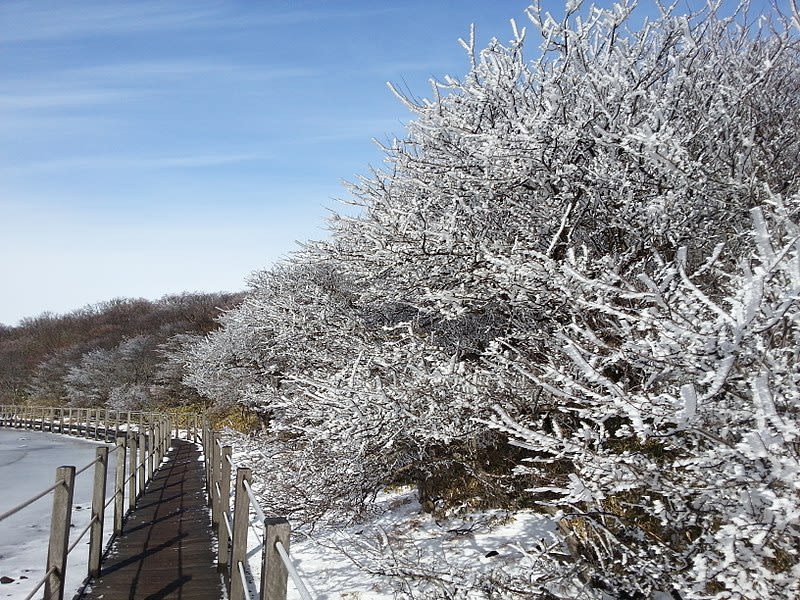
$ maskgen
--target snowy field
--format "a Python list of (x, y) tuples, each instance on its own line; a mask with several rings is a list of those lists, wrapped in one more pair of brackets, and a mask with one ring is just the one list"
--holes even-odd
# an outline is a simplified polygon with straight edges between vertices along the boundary
[[(462, 590), (461, 598), (471, 597), (469, 575), (476, 577), (489, 571), (511, 573), (528, 567), (528, 552), (542, 542), (551, 543), (555, 524), (547, 517), (524, 511), (510, 516), (503, 511), (486, 511), (454, 520), (438, 520), (422, 511), (414, 491), (408, 490), (379, 495), (376, 502), (376, 517), (367, 522), (341, 530), (315, 533), (292, 542), (291, 555), (299, 573), (314, 598), (318, 600), (388, 600), (393, 599), (447, 597), (436, 593), (438, 586)], [(301, 596), (290, 581), (287, 600), (300, 600)], [(251, 568), (257, 569), (257, 561), (251, 561)], [(251, 543), (260, 541), (254, 536)]]
[[(95, 449), (100, 443), (61, 435), (25, 430), (0, 429), (0, 479), (3, 483), (3, 490), (0, 496), (0, 513), (5, 512), (54, 484), (56, 467), (64, 465), (73, 465), (80, 469), (95, 459)], [(0, 599), (21, 599), (26, 597), (44, 575), (52, 504), (52, 493), (0, 523), (0, 578), (14, 580), (0, 585)], [(72, 516), (73, 536), (81, 532), (89, 522), (91, 510), (91, 490), (94, 471), (90, 468), (77, 477)], [(86, 575), (88, 552), (88, 533), (69, 555), (65, 598), (71, 598), (81, 585)], [(104, 545), (110, 539), (113, 522), (113, 511), (106, 511)], [(113, 488), (115, 459), (111, 454), (107, 484), (107, 498)]]

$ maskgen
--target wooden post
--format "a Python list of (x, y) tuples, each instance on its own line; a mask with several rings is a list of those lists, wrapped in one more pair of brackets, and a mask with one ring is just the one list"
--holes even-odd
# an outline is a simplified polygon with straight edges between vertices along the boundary
[(101, 409), (95, 409), (94, 414), (94, 439), (96, 442), (99, 438), (99, 428)]
[(252, 471), (248, 468), (238, 468), (236, 477), (233, 526), (233, 534), (231, 542), (231, 571), (229, 600), (244, 600), (245, 597), (243, 587), (247, 583), (242, 581), (238, 566), (240, 562), (245, 562), (247, 547), (247, 535), (249, 523), (249, 498), (243, 482), (250, 481)]
[(50, 600), (63, 600), (64, 594), (64, 585), (71, 520), (75, 473), (75, 466), (61, 466), (56, 471), (56, 481), (59, 485), (55, 488), (54, 493), (46, 571), (54, 570), (47, 578), (45, 584), (44, 597)]
[(262, 555), (261, 587), (260, 594), (261, 600), (286, 600), (288, 572), (284, 563), (278, 552), (276, 545), (280, 542), (288, 555), (290, 540), (290, 524), (285, 518), (280, 517), (276, 518), (265, 518), (264, 523), (264, 544)]
[(90, 419), (91, 409), (87, 408), (85, 411), (85, 417), (84, 421), (85, 425), (84, 432), (84, 437), (88, 439), (90, 436)]
[(162, 418), (159, 422), (160, 424), (160, 429), (162, 437), (163, 448), (162, 457), (166, 455), (168, 451), (171, 444), (171, 433), (168, 421)]
[(213, 438), (211, 454), (211, 476), (212, 498), (212, 524), (217, 526), (220, 522), (221, 499), (216, 490), (217, 484), (221, 481), (220, 464), (220, 448), (218, 435), (214, 434)]
[(157, 465), (160, 465), (162, 459), (164, 454), (163, 441), (163, 437), (161, 434), (161, 429), (160, 425), (157, 421), (153, 426), (154, 428), (154, 434), (157, 444), (157, 449), (155, 459)]
[(226, 523), (226, 514), (230, 512), (230, 497), (231, 467), (230, 458), (232, 453), (232, 449), (229, 445), (222, 448), (221, 457), (221, 467), (220, 492), (221, 511), (218, 532), (218, 564), (220, 568), (227, 570), (229, 566), (229, 538), (228, 529)]
[(55, 410), (52, 408), (50, 408), (49, 415), (49, 432), (53, 432), (54, 430), (55, 416)]
[(116, 439), (117, 449), (115, 480), (114, 524), (114, 534), (118, 536), (122, 534), (124, 512), (124, 496), (126, 463), (126, 436), (122, 435), (118, 435)]
[(139, 449), (140, 457), (138, 461), (138, 487), (140, 495), (144, 493), (146, 482), (145, 476), (146, 474), (146, 470), (145, 465), (147, 461), (147, 439), (144, 430), (140, 430), (138, 437), (139, 443), (138, 445)]
[(106, 479), (108, 463), (108, 447), (103, 446), (96, 449), (96, 455), (97, 461), (95, 465), (94, 480), (93, 484), (92, 515), (93, 522), (91, 526), (88, 571), (88, 576), (93, 578), (99, 576), (103, 541), (103, 534), (105, 505)]
[(155, 468), (155, 460), (156, 450), (154, 446), (157, 442), (154, 434), (154, 430), (152, 424), (149, 429), (148, 436), (149, 445), (150, 451), (148, 456), (147, 467), (147, 480), (150, 481), (152, 480)]
[(60, 434), (64, 434), (64, 410), (63, 408), (59, 408), (59, 432)]
[(213, 502), (211, 470), (210, 442), (211, 436), (210, 431), (206, 428), (204, 428), (203, 435), (203, 450), (206, 481), (206, 485), (208, 493), (208, 506), (211, 507)]
[(128, 507), (131, 511), (135, 508), (136, 496), (137, 498), (136, 489), (137, 461), (137, 443), (135, 434), (131, 434), (128, 439), (129, 464), (128, 473), (128, 490), (129, 496), (128, 501)]

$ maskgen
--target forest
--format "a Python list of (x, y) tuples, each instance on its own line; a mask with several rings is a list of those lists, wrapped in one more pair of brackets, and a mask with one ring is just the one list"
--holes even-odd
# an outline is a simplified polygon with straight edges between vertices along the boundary
[(84, 307), (63, 315), (45, 314), (25, 319), (16, 326), (0, 326), (0, 404), (30, 404), (52, 406), (105, 407), (123, 410), (158, 410), (184, 405), (203, 406), (204, 402), (194, 389), (182, 385), (183, 371), (182, 350), (218, 327), (216, 320), (224, 310), (233, 308), (242, 299), (242, 294), (224, 293), (185, 293), (154, 300), (120, 298)]
[[(114, 329), (113, 305), (98, 313), (97, 350), (58, 333), (45, 317), (2, 332), (3, 393), (14, 395), (23, 383), (27, 399), (130, 405), (159, 399), (147, 385), (164, 381), (162, 391), (216, 408), (243, 407), (258, 417), (259, 427), (230, 437), (269, 478), (260, 482), (266, 507), (312, 529), (366, 520), (379, 491), (413, 485), (423, 509), (439, 518), (478, 509), (540, 512), (558, 524), (556, 538), (527, 548), (519, 568), (476, 575), (432, 562), (427, 570), (402, 571), (404, 558), (387, 546), (384, 570), (418, 578), (425, 598), (758, 599), (800, 596), (800, 94), (800, 15), (796, 9), (759, 14), (746, 1), (726, 14), (712, 3), (694, 14), (666, 8), (644, 20), (632, 1), (601, 9), (570, 2), (558, 16), (532, 6), (525, 28), (512, 23), (511, 41), (476, 49), (473, 37), (462, 41), (468, 62), (465, 76), (434, 81), (429, 99), (417, 99), (392, 90), (414, 116), (403, 136), (384, 146), (384, 164), (350, 184), (346, 201), (358, 208), (331, 218), (328, 238), (307, 243), (290, 258), (253, 275), (243, 297), (204, 297), (194, 320), (168, 301), (160, 308), (179, 317), (149, 335)], [(142, 347), (163, 357), (144, 384), (134, 377)], [(101, 389), (93, 375), (112, 363), (126, 371), (112, 389)], [(123, 302), (129, 319), (139, 310)]]

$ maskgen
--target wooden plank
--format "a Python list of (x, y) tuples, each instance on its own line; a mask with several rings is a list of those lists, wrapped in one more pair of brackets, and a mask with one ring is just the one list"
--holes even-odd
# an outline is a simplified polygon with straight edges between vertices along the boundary
[(212, 532), (203, 483), (203, 468), (196, 445), (182, 440), (173, 440), (173, 448), (168, 455), (170, 459), (156, 473), (137, 503), (137, 507), (124, 524), (123, 535), (115, 541), (102, 567), (100, 577), (90, 582), (87, 591), (81, 596), (82, 600), (165, 600), (174, 598), (184, 600), (217, 600), (222, 597), (222, 588), (212, 547)]

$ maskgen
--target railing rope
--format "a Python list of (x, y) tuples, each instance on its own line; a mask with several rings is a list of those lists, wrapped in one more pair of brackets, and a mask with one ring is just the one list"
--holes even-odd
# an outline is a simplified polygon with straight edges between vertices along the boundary
[[(109, 411), (105, 409), (0, 406), (0, 426), (55, 432), (75, 436), (115, 442), (113, 449), (103, 446), (97, 447), (94, 460), (79, 469), (73, 466), (59, 467), (56, 471), (56, 481), (53, 485), (0, 514), (1, 522), (53, 492), (53, 505), (51, 517), (46, 573), (25, 599), (30, 600), (45, 586), (44, 595), (50, 600), (63, 600), (67, 556), (88, 533), (89, 537), (88, 575), (93, 578), (99, 575), (103, 544), (103, 533), (106, 508), (113, 504), (114, 508), (112, 538), (122, 533), (125, 514), (125, 491), (128, 487), (128, 510), (134, 509), (136, 500), (143, 492), (170, 445), (172, 432), (172, 418), (161, 414), (124, 411)], [(93, 466), (94, 470), (91, 517), (87, 526), (77, 535), (70, 536), (72, 507), (74, 498), (75, 478)], [(109, 455), (116, 452), (116, 462), (113, 494), (106, 500), (106, 486)]]
[[(261, 541), (261, 576), (258, 588), (258, 600), (286, 600), (288, 578), (292, 579), (293, 584), (303, 600), (312, 600), (311, 594), (291, 561), (289, 553), (291, 529), (288, 520), (282, 517), (266, 517), (251, 486), (252, 471), (247, 468), (236, 468), (235, 483), (231, 494), (231, 471), (235, 466), (231, 457), (232, 447), (222, 445), (217, 434), (204, 423), (201, 439), (206, 460), (206, 471), (209, 506), (212, 510), (214, 527), (218, 537), (218, 564), (226, 575), (226, 583), (230, 600), (244, 600), (253, 597), (248, 586), (247, 539), (250, 526), (250, 512), (255, 513), (256, 523), (263, 525), (263, 532), (256, 531)], [(232, 519), (229, 515), (231, 495), (234, 503)]]
[(276, 541), (275, 547), (288, 573), (296, 587), (300, 595), (303, 600), (314, 600), (306, 587), (290, 558), (288, 551), (288, 546), (284, 547), (281, 541)]
[(48, 494), (62, 483), (58, 481), (54, 485), (37, 494), (33, 497), (10, 509), (0, 515), (0, 521), (2, 521), (27, 507)]

